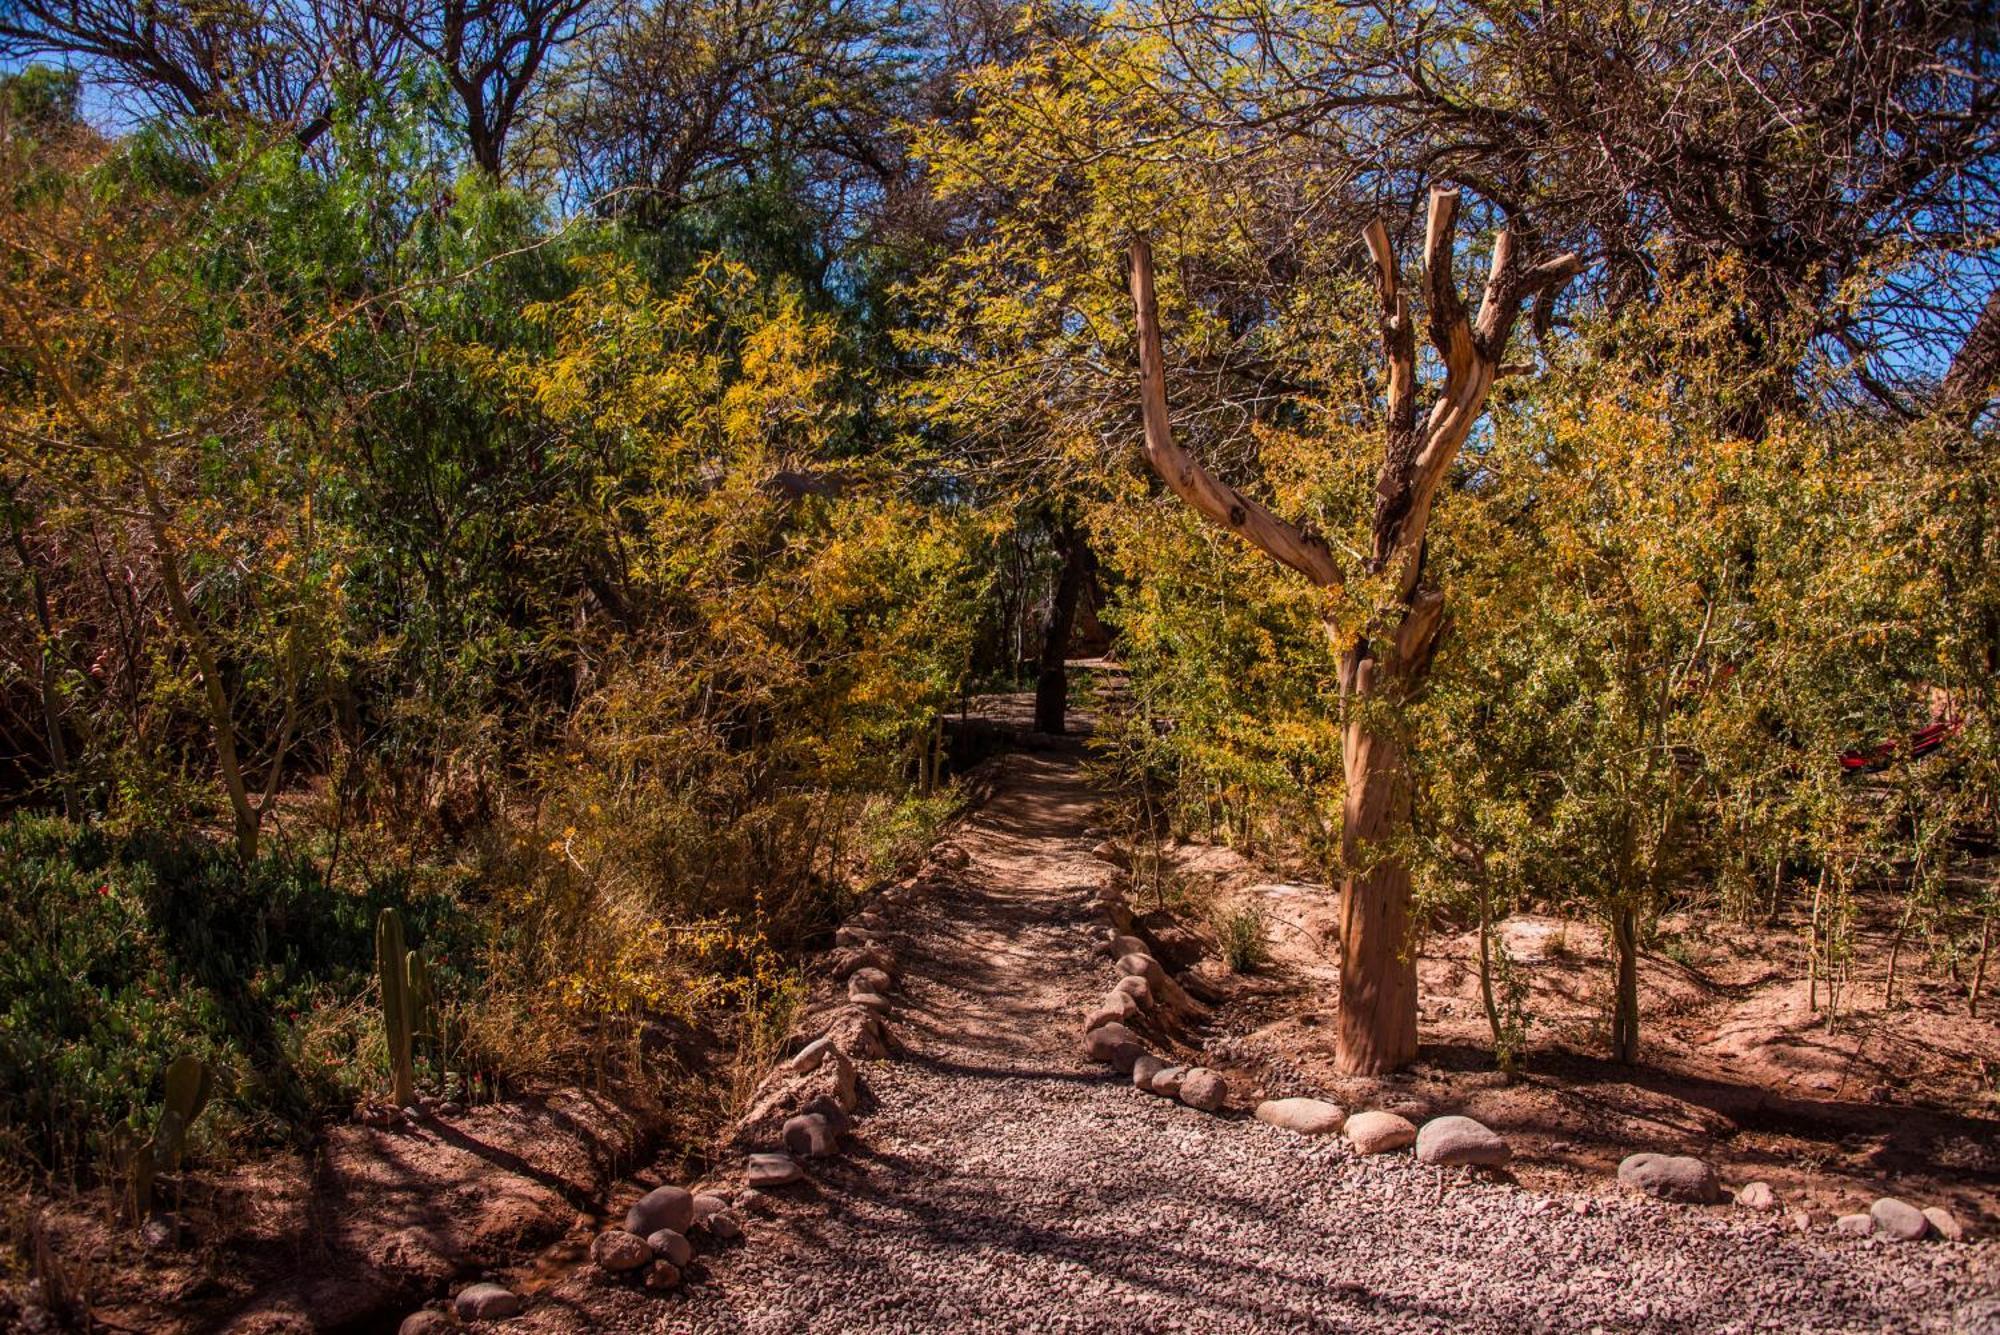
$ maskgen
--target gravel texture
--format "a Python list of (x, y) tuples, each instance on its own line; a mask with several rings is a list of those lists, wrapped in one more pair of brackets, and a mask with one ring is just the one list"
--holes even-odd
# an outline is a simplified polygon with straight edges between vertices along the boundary
[(685, 1289), (668, 1297), (569, 1279), (508, 1329), (706, 1332), (1229, 1331), (1959, 1331), (2000, 1334), (2000, 1244), (1899, 1244), (1793, 1231), (1782, 1215), (1668, 1204), (1619, 1193), (1549, 1196), (1416, 1163), (1407, 1152), (1362, 1158), (1340, 1137), (1305, 1138), (1232, 1112), (1213, 1116), (1143, 1092), (1082, 1058), (1076, 1022), (1115, 979), (1112, 963), (1090, 951), (1090, 892), (1112, 873), (1081, 834), (1092, 798), (1070, 757), (1013, 755), (993, 800), (957, 836), (971, 864), (890, 926), (901, 934), (897, 1032), (909, 1048), (904, 1060), (863, 1065), (870, 1093), (842, 1156), (813, 1163), (809, 1182), (775, 1189), (746, 1222), (744, 1242), (698, 1255)]

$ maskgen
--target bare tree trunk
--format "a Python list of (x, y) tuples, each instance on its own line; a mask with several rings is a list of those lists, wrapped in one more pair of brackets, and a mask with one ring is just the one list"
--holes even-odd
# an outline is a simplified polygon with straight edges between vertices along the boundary
[[(1428, 334), (1445, 369), (1445, 384), (1427, 417), (1418, 421), (1414, 323), (1387, 228), (1378, 219), (1364, 231), (1380, 299), (1380, 332), (1385, 360), (1385, 449), (1377, 480), (1369, 574), (1389, 577), (1387, 612), (1350, 643), (1340, 644), (1346, 776), (1338, 1066), (1348, 1074), (1382, 1074), (1408, 1062), (1416, 1055), (1416, 966), (1410, 930), (1411, 876), (1400, 845), (1410, 832), (1413, 797), (1400, 721), (1404, 707), (1423, 683), (1445, 623), (1443, 593), (1422, 585), (1422, 557), (1431, 507), (1454, 459), (1484, 408), (1524, 301), (1539, 295), (1551, 297), (1579, 268), (1573, 253), (1530, 264), (1519, 255), (1511, 229), (1496, 236), (1488, 279), (1476, 318), (1467, 316), (1453, 271), (1458, 192), (1431, 191), (1424, 246)], [(1139, 336), (1140, 392), (1146, 460), (1171, 491), (1202, 515), (1323, 588), (1339, 587), (1346, 575), (1325, 540), (1308, 526), (1288, 522), (1212, 475), (1172, 438), (1150, 244), (1136, 237), (1131, 246), (1131, 285)]]
[(1340, 1070), (1357, 1073), (1389, 1072), (1413, 1060), (1417, 1051), (1416, 982), (1409, 916), (1412, 886), (1409, 869), (1393, 842), (1408, 831), (1413, 809), (1406, 755), (1397, 737), (1359, 717), (1348, 722), (1343, 745), (1347, 781), (1342, 845), (1343, 863), (1349, 869), (1341, 890), (1341, 964), (1336, 1035)]
[(1907, 905), (1893, 936), (1886, 971), (1884, 1009), (1894, 1009), (1898, 963), (1900, 954), (1915, 905), (1913, 898)]
[(1637, 924), (1635, 910), (1629, 902), (1621, 902), (1614, 911), (1613, 938), (1616, 973), (1611, 1039), (1612, 1058), (1623, 1064), (1635, 1064), (1639, 1056), (1639, 1008), (1637, 978)]
[(1426, 675), (1443, 622), (1443, 597), (1428, 593), (1409, 610), (1392, 642), (1398, 651), (1385, 663), (1365, 645), (1352, 648), (1342, 662), (1341, 682), (1348, 715), (1342, 739), (1345, 785), (1342, 852), (1340, 1003), (1336, 1026), (1339, 1068), (1345, 1073), (1374, 1074), (1394, 1070), (1414, 1059), (1417, 1049), (1417, 986), (1414, 941), (1410, 930), (1411, 876), (1401, 844), (1411, 830), (1413, 794), (1405, 745), (1399, 733), (1402, 703)]
[(1492, 920), (1491, 883), (1485, 872), (1485, 859), (1483, 851), (1475, 853), (1476, 867), (1479, 946), (1479, 980), (1482, 1004), (1487, 1018), (1496, 1062), (1504, 1073), (1511, 1073), (1514, 1056), (1506, 1048), (1501, 1017), (1495, 993), (1492, 964)]
[(1035, 729), (1039, 732), (1059, 736), (1066, 731), (1067, 684), (1066, 663), (1081, 595), (1096, 566), (1085, 534), (1074, 521), (1065, 521), (1057, 532), (1057, 542), (1063, 561), (1051, 602), (1050, 614), (1045, 624), (1036, 690)]

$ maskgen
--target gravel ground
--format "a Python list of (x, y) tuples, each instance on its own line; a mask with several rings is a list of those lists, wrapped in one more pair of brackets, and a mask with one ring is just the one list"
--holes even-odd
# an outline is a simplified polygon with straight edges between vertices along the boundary
[(1014, 755), (995, 797), (960, 833), (973, 865), (907, 920), (895, 1028), (911, 1049), (905, 1060), (866, 1068), (872, 1095), (848, 1152), (750, 1218), (747, 1242), (701, 1260), (682, 1293), (665, 1298), (572, 1278), (509, 1328), (680, 1332), (1091, 1331), (1955, 1331), (2000, 1333), (2000, 1243), (1895, 1245), (1795, 1233), (1748, 1211), (1668, 1205), (1615, 1194), (1548, 1196), (1422, 1168), (1405, 1154), (1361, 1160), (1339, 1139), (1309, 1140), (1236, 1116), (1212, 1117), (1140, 1092), (1079, 1060), (1074, 1031), (1088, 1005), (1113, 979), (1110, 963), (1088, 953), (1083, 894), (1107, 873), (1086, 855), (1089, 791), (1068, 758)]

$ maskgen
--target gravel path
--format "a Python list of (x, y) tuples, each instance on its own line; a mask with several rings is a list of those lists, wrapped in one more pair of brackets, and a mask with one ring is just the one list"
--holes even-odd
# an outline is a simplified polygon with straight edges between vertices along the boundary
[(1212, 1117), (1146, 1094), (1081, 1062), (1075, 1026), (1113, 977), (1110, 963), (1089, 953), (1083, 893), (1106, 875), (1081, 833), (1092, 796), (1072, 758), (1013, 755), (992, 800), (960, 832), (972, 866), (906, 921), (895, 1029), (911, 1049), (904, 1060), (866, 1069), (872, 1095), (848, 1152), (805, 1186), (781, 1189), (774, 1214), (750, 1219), (748, 1243), (708, 1257), (683, 1292), (668, 1298), (570, 1280), (509, 1328), (678, 1332), (1127, 1331), (1947, 1331), (2000, 1332), (2000, 1244), (1886, 1244), (1792, 1234), (1743, 1210), (1673, 1206), (1607, 1194), (1545, 1197), (1505, 1184), (1443, 1178), (1401, 1154), (1361, 1160), (1339, 1138), (1308, 1140), (1236, 1116)]

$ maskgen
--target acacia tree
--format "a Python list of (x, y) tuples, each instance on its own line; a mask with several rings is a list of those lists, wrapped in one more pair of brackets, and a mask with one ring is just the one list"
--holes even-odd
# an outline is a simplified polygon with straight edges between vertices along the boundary
[[(1416, 972), (1410, 937), (1411, 874), (1404, 848), (1414, 805), (1401, 711), (1427, 677), (1446, 620), (1444, 592), (1423, 580), (1424, 539), (1437, 493), (1503, 370), (1507, 343), (1524, 301), (1554, 295), (1580, 267), (1573, 252), (1529, 262), (1510, 228), (1498, 233), (1479, 311), (1469, 316), (1457, 290), (1453, 267), (1459, 194), (1453, 189), (1432, 189), (1429, 199), (1424, 265), (1427, 332), (1445, 368), (1445, 381), (1426, 418), (1418, 422), (1415, 328), (1388, 228), (1377, 218), (1363, 231), (1380, 300), (1380, 336), (1387, 367), (1385, 449), (1378, 473), (1371, 548), (1363, 573), (1372, 583), (1373, 615), (1358, 629), (1329, 620), (1329, 633), (1339, 637), (1345, 779), (1338, 1062), (1350, 1074), (1376, 1074), (1399, 1068), (1416, 1055)], [(1131, 247), (1131, 285), (1139, 333), (1145, 455), (1164, 483), (1198, 512), (1325, 589), (1340, 587), (1347, 575), (1324, 539), (1308, 528), (1287, 522), (1217, 479), (1172, 439), (1150, 244), (1141, 237)]]

